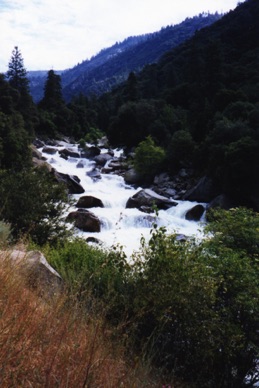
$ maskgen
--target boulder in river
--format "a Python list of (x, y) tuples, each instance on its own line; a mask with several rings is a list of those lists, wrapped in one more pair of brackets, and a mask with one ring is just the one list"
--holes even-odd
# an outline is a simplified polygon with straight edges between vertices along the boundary
[(87, 176), (91, 177), (93, 181), (97, 181), (97, 180), (101, 179), (101, 173), (99, 169), (95, 167), (96, 168), (94, 168), (90, 171), (89, 171), (85, 174), (87, 174)]
[(102, 150), (98, 147), (94, 146), (89, 146), (91, 147), (85, 147), (82, 151), (80, 156), (82, 157), (80, 158), (85, 158), (90, 159), (94, 158), (96, 156), (100, 155), (101, 151)]
[(199, 204), (198, 204), (194, 206), (186, 212), (185, 219), (191, 221), (199, 221), (201, 218), (205, 210), (205, 207), (203, 205)]
[(97, 165), (99, 165), (103, 167), (107, 162), (108, 161), (114, 158), (113, 157), (110, 153), (103, 153), (99, 155), (98, 154), (95, 158), (94, 156), (94, 161), (95, 161)]
[(143, 189), (139, 191), (136, 194), (129, 198), (126, 204), (126, 208), (137, 208), (141, 210), (143, 206), (146, 210), (149, 206), (150, 210), (153, 206), (155, 206), (159, 209), (161, 209), (165, 210), (173, 206), (177, 206), (177, 202), (175, 202), (167, 198), (156, 193), (152, 190), (148, 189)]
[(68, 148), (65, 148), (59, 151), (60, 156), (66, 159), (68, 157), (79, 158), (80, 156), (81, 155), (77, 152), (73, 150)]
[(101, 223), (99, 219), (96, 215), (89, 211), (85, 209), (79, 209), (76, 211), (72, 212), (68, 215), (66, 220), (69, 222), (73, 222), (75, 226), (76, 227), (81, 230), (87, 232), (100, 232), (101, 228)]
[(80, 183), (80, 179), (76, 176), (65, 174), (58, 172), (54, 169), (52, 170), (57, 181), (60, 182), (64, 183), (68, 189), (69, 193), (72, 194), (81, 194), (85, 192), (85, 191), (81, 184)]
[(87, 208), (98, 207), (102, 208), (104, 207), (103, 203), (100, 199), (93, 196), (87, 195), (89, 196), (84, 196), (80, 197), (76, 205), (77, 208)]
[(44, 146), (42, 150), (42, 152), (53, 155), (56, 154), (56, 153), (58, 150), (59, 149), (47, 146)]

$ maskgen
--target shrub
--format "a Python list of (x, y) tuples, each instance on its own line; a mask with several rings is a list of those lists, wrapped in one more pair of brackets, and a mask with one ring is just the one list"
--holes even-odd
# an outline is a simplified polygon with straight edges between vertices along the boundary
[(77, 294), (79, 299), (89, 302), (93, 297), (100, 302), (107, 315), (112, 321), (116, 321), (124, 316), (129, 304), (130, 292), (130, 267), (125, 258), (125, 255), (120, 251), (115, 249), (108, 252), (104, 250), (94, 248), (85, 243), (83, 239), (75, 239), (72, 241), (68, 241), (55, 247), (46, 246), (45, 252), (51, 265), (57, 270), (65, 281), (67, 286), (73, 294)]
[(44, 168), (38, 169), (29, 169), (20, 171), (15, 174), (5, 171), (0, 172), (1, 185), (0, 190), (0, 199), (1, 217), (7, 222), (11, 224), (13, 236), (18, 239), (25, 234), (30, 236), (32, 240), (41, 245), (49, 241), (53, 242), (67, 235), (67, 232), (63, 218), (64, 211), (68, 200), (67, 194), (64, 187), (55, 181), (54, 177)]
[(248, 376), (254, 381), (258, 380), (257, 367), (259, 335), (258, 329), (259, 315), (259, 272), (258, 261), (259, 221), (258, 214), (246, 209), (241, 208), (228, 211), (213, 210), (210, 216), (211, 222), (207, 228), (203, 241), (196, 242), (196, 240), (178, 241), (176, 235), (167, 235), (165, 229), (154, 226), (148, 244), (143, 238), (141, 250), (132, 257), (132, 264), (128, 264), (123, 253), (119, 250), (108, 252), (90, 247), (81, 240), (71, 241), (54, 248), (47, 247), (46, 253), (51, 263), (61, 274), (70, 288), (84, 304), (88, 313), (93, 308), (92, 300), (98, 300), (98, 311), (102, 311), (109, 320), (119, 328), (132, 353), (146, 354), (155, 366), (164, 371), (173, 379), (179, 376), (188, 386), (199, 387), (241, 387)]
[(144, 243), (141, 253), (136, 258), (135, 269), (136, 291), (132, 306), (134, 324), (131, 328), (139, 344), (153, 352), (154, 361), (171, 372), (182, 377), (192, 385), (202, 387), (231, 387), (242, 386), (247, 375), (257, 380), (258, 339), (259, 304), (259, 275), (258, 258), (259, 216), (246, 209), (238, 209), (230, 212), (215, 212), (214, 220), (208, 228), (208, 234), (204, 241), (198, 244), (193, 241), (178, 242), (175, 236), (168, 236), (163, 229), (154, 229), (149, 244)]
[(137, 146), (135, 153), (134, 166), (136, 170), (143, 178), (147, 180), (151, 180), (162, 168), (163, 164), (165, 160), (165, 152), (163, 148), (156, 146), (154, 140), (149, 136)]

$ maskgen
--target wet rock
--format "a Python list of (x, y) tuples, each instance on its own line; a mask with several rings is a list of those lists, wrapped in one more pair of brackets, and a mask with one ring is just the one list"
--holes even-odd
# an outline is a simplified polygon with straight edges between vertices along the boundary
[(86, 240), (87, 243), (91, 243), (95, 244), (102, 245), (102, 241), (101, 240), (94, 237), (88, 237)]
[(84, 168), (84, 162), (81, 160), (77, 163), (76, 167), (79, 168)]
[(65, 148), (61, 150), (60, 149), (59, 153), (61, 157), (65, 158), (65, 159), (69, 157), (78, 158), (80, 157), (80, 154), (77, 152), (73, 150), (68, 148)]
[(86, 175), (92, 178), (94, 182), (95, 181), (101, 179), (101, 174), (99, 169), (96, 168), (92, 169), (93, 170), (87, 172)]
[(143, 189), (136, 193), (136, 194), (129, 198), (126, 204), (126, 208), (137, 208), (141, 210), (141, 208), (145, 207), (145, 210), (148, 206), (151, 210), (154, 205), (159, 209), (167, 209), (173, 206), (177, 206), (177, 203), (163, 196), (159, 195), (153, 191), (149, 189)]
[(64, 183), (68, 189), (68, 192), (71, 194), (81, 194), (85, 192), (85, 191), (81, 184), (80, 183), (80, 179), (76, 176), (65, 174), (58, 172), (54, 169), (52, 170), (57, 181), (60, 182)]
[(96, 156), (100, 155), (101, 151), (100, 147), (92, 146), (83, 149), (80, 155), (82, 159), (83, 158), (91, 159), (94, 158)]
[(103, 153), (99, 155), (94, 157), (94, 161), (99, 165), (103, 167), (109, 160), (113, 159), (113, 156), (109, 153)]
[(201, 218), (205, 210), (205, 207), (203, 205), (199, 204), (193, 207), (186, 212), (185, 219), (191, 221), (199, 221)]
[(101, 223), (99, 219), (96, 215), (89, 211), (85, 209), (79, 209), (76, 211), (72, 212), (68, 215), (66, 220), (69, 222), (73, 222), (75, 226), (76, 227), (81, 230), (87, 232), (100, 232), (101, 228)]
[(80, 197), (76, 205), (76, 207), (81, 208), (86, 208), (99, 207), (103, 208), (104, 207), (103, 203), (100, 199), (93, 196), (84, 196)]
[(56, 154), (58, 150), (57, 148), (52, 147), (44, 146), (42, 150), (42, 152), (52, 155)]

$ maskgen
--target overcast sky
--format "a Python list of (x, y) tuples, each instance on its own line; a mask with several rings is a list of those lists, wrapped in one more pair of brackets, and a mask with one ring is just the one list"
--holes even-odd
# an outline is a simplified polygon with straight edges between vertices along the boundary
[(18, 46), (24, 60), (24, 65), (27, 70), (63, 70), (72, 67), (98, 53), (101, 49), (106, 48), (131, 36), (157, 31), (166, 26), (179, 23), (187, 17), (191, 17), (203, 12), (227, 12), (236, 7), (238, 0), (0, 0), (0, 72), (6, 72), (14, 46)]

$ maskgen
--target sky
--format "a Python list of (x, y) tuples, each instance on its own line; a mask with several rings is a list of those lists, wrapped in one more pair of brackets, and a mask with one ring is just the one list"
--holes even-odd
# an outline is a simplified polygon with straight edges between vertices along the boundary
[(26, 70), (64, 70), (70, 68), (95, 55), (102, 49), (110, 47), (117, 42), (121, 42), (128, 37), (158, 31), (163, 27), (180, 23), (187, 17), (191, 17), (203, 12), (216, 12), (225, 13), (237, 6), (239, 0), (0, 0), (0, 72), (6, 72), (14, 47), (17, 46), (21, 52)]

